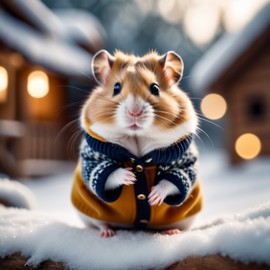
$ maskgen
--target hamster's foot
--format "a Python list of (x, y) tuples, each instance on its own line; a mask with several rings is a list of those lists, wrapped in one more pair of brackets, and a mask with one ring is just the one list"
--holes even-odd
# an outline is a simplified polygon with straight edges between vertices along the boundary
[(103, 238), (107, 238), (112, 237), (116, 234), (115, 231), (108, 226), (106, 226), (102, 228), (100, 232), (100, 236)]
[(171, 230), (166, 230), (161, 232), (161, 234), (166, 235), (176, 235), (181, 233), (182, 232), (178, 229), (169, 229)]

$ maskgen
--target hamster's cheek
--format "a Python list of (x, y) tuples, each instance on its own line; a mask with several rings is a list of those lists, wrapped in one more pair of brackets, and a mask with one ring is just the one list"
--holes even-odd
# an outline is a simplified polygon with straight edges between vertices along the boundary
[(118, 107), (116, 111), (116, 120), (117, 126), (119, 126), (121, 128), (125, 128), (129, 126), (130, 125), (129, 120), (126, 115), (127, 114), (126, 110), (125, 105), (124, 103), (121, 103)]

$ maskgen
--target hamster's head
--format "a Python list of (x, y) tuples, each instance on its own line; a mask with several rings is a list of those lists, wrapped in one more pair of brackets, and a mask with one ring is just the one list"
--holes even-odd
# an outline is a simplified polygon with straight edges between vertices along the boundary
[(93, 90), (85, 104), (82, 111), (82, 125), (85, 130), (91, 130), (108, 141), (125, 136), (144, 136), (151, 139), (171, 140), (167, 143), (171, 143), (186, 135), (196, 132), (197, 122), (197, 117), (191, 102), (186, 93), (179, 88), (178, 84), (182, 77), (184, 65), (182, 60), (179, 55), (172, 51), (160, 56), (155, 52), (151, 52), (141, 57), (125, 54), (119, 51), (112, 55), (103, 49), (97, 53), (93, 58), (92, 63), (92, 72), (95, 79), (99, 84), (97, 88)]

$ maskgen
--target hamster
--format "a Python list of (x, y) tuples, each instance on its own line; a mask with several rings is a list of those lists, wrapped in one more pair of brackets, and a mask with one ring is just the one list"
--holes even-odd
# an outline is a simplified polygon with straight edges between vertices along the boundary
[(75, 178), (72, 193), (72, 202), (86, 221), (99, 228), (101, 237), (109, 237), (115, 234), (114, 227), (164, 230), (167, 234), (179, 233), (184, 221), (191, 219), (201, 208), (201, 195), (199, 182), (197, 178), (197, 155), (193, 141), (193, 135), (197, 132), (198, 120), (192, 104), (187, 94), (177, 86), (183, 75), (184, 64), (180, 56), (171, 50), (162, 56), (153, 51), (141, 57), (117, 51), (112, 55), (105, 50), (101, 50), (92, 58), (92, 72), (99, 85), (91, 93), (84, 105), (81, 114), (81, 125), (86, 134), (82, 142), (80, 152), (80, 159), (75, 174)]

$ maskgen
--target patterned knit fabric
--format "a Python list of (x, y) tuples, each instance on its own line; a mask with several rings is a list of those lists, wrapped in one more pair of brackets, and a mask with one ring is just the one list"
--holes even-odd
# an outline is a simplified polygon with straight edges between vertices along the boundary
[(193, 146), (190, 146), (192, 139), (191, 135), (181, 141), (166, 148), (154, 150), (139, 159), (124, 148), (118, 145), (106, 142), (102, 142), (94, 138), (87, 134), (85, 134), (85, 138), (82, 142), (80, 150), (81, 164), (81, 173), (87, 187), (98, 197), (105, 202), (113, 202), (121, 195), (121, 187), (108, 192), (106, 192), (104, 188), (106, 180), (111, 173), (118, 168), (123, 167), (123, 164), (131, 160), (137, 164), (139, 164), (144, 167), (155, 165), (157, 166), (155, 185), (159, 183), (161, 180), (165, 179), (176, 185), (179, 190), (179, 194), (174, 196), (168, 196), (164, 202), (170, 205), (179, 205), (184, 202), (191, 192), (195, 184), (197, 177), (197, 156), (196, 151)]

